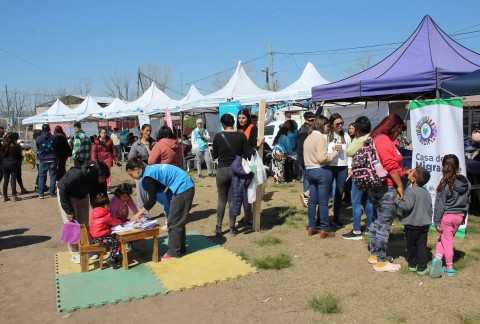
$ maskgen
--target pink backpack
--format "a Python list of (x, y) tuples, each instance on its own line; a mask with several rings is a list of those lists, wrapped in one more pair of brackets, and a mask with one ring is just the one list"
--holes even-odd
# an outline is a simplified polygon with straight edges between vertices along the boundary
[(358, 189), (362, 191), (371, 190), (385, 185), (386, 181), (387, 173), (378, 159), (375, 148), (373, 138), (368, 137), (352, 159), (352, 166), (353, 178)]

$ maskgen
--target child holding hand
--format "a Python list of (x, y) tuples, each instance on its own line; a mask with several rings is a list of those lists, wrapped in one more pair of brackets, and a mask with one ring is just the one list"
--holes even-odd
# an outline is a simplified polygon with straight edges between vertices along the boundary
[[(453, 154), (449, 154), (444, 156), (442, 163), (442, 178), (437, 188), (437, 194), (435, 203), (434, 218), (434, 224), (440, 236), (437, 242), (435, 258), (432, 261), (432, 268), (430, 274), (430, 278), (440, 278), (444, 272), (447, 276), (455, 276), (456, 272), (453, 268), (454, 244), (454, 236), (460, 226), (464, 221), (465, 216), (468, 211), (470, 200), (470, 194), (471, 186), (466, 177), (460, 174), (459, 160), (457, 156)], [(445, 258), (445, 267), (442, 267), (442, 258)]]
[(124, 222), (112, 216), (109, 210), (110, 201), (107, 195), (101, 193), (97, 195), (92, 204), (93, 207), (90, 221), (90, 226), (89, 231), (94, 243), (108, 247), (110, 251), (110, 255), (106, 262), (114, 269), (118, 269), (121, 265), (121, 256), (119, 247), (119, 243), (111, 232), (111, 227), (120, 225)]
[(425, 275), (428, 273), (427, 266), (427, 256), (428, 252), (427, 245), (428, 234), (429, 228), (432, 222), (432, 202), (430, 193), (422, 187), (430, 180), (430, 173), (424, 168), (418, 167), (411, 170), (407, 178), (411, 182), (411, 187), (407, 188), (402, 198), (396, 197), (395, 202), (402, 213), (402, 221), (407, 242), (407, 258), (409, 270), (420, 275)]
[(138, 209), (131, 196), (133, 191), (132, 186), (127, 183), (122, 183), (115, 189), (113, 197), (110, 204), (110, 212), (112, 216), (121, 221), (125, 223), (128, 219), (129, 209), (132, 210), (134, 215), (138, 213)]

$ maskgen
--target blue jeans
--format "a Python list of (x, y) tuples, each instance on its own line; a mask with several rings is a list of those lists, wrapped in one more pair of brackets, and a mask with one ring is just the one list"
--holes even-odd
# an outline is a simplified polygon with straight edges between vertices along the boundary
[(332, 181), (335, 180), (335, 189), (334, 194), (333, 203), (334, 219), (338, 219), (342, 206), (342, 198), (344, 190), (344, 186), (348, 175), (348, 170), (347, 166), (332, 166), (330, 167), (332, 174)]
[(351, 196), (352, 207), (353, 219), (353, 231), (361, 231), (361, 227), (362, 207), (364, 208), (366, 216), (367, 222), (366, 227), (369, 228), (372, 222), (372, 217), (373, 213), (372, 204), (371, 204), (368, 191), (360, 191), (357, 187), (354, 180), (352, 181)]
[(309, 186), (307, 170), (303, 170), (303, 192), (306, 192), (308, 190)]
[(51, 162), (44, 162), (40, 161), (39, 166), (39, 182), (38, 187), (39, 191), (39, 195), (42, 196), (44, 195), (44, 189), (46, 181), (47, 171), (49, 172), (50, 182), (50, 196), (53, 196), (55, 193), (55, 186), (57, 167), (57, 161)]
[(307, 173), (308, 177), (310, 196), (308, 202), (308, 227), (313, 228), (319, 228), (323, 231), (330, 231), (328, 208), (328, 201), (331, 190), (332, 178), (332, 173), (329, 166), (325, 166), (321, 168), (309, 169)]
[(116, 152), (118, 157), (119, 161), (122, 161), (123, 160), (122, 151), (121, 145), (115, 145)]

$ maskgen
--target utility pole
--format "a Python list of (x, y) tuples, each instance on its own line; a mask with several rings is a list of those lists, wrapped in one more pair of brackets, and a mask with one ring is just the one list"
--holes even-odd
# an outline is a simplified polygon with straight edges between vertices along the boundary
[(271, 86), (269, 86), (269, 90), (276, 91), (277, 89), (277, 87), (275, 79), (275, 73), (274, 66), (273, 53), (272, 44), (270, 44), (270, 49), (269, 53), (270, 57), (270, 67), (269, 71), (270, 75), (270, 82)]
[[(141, 81), (141, 73), (140, 68), (138, 68), (137, 77), (137, 99), (138, 99), (140, 95), (139, 92)], [(142, 86), (142, 91), (143, 89), (143, 84)]]

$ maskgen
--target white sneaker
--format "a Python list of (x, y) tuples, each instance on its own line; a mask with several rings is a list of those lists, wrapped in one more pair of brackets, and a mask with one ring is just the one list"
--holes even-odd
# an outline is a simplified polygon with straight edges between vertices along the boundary
[(308, 208), (308, 201), (309, 197), (307, 197), (304, 193), (300, 193), (301, 200), (303, 207)]
[(77, 254), (73, 254), (71, 258), (71, 261), (76, 264), (80, 264), (80, 255), (76, 253)]
[(93, 254), (91, 255), (90, 255), (89, 259), (92, 260), (97, 260), (99, 258), (98, 254)]

